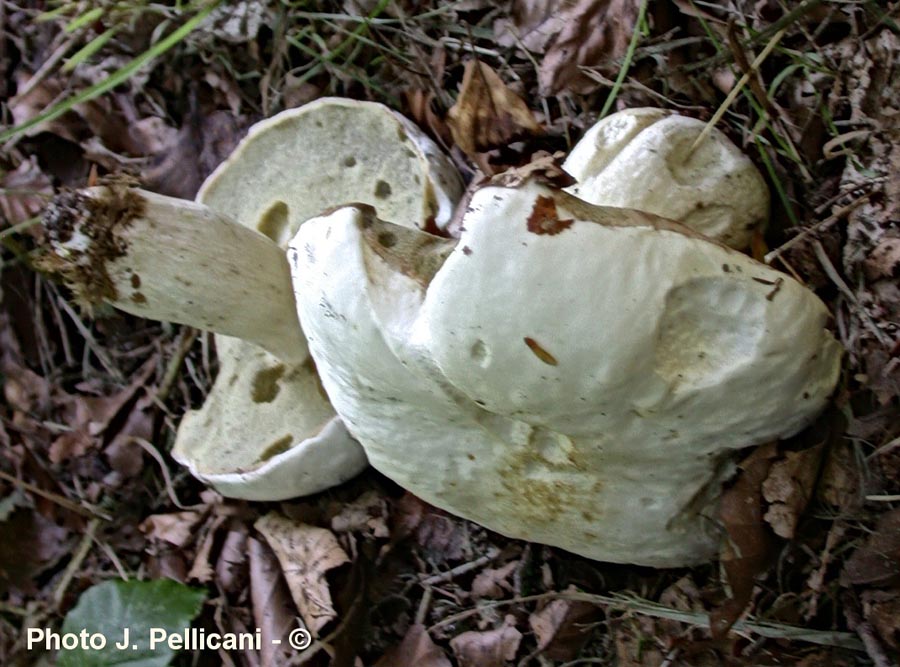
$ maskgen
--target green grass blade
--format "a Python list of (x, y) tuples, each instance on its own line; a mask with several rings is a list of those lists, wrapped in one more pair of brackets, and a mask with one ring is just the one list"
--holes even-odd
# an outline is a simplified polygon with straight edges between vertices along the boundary
[(72, 71), (80, 64), (92, 56), (105, 46), (116, 33), (119, 28), (115, 26), (108, 29), (83, 47), (70, 57), (61, 68), (62, 72), (67, 73)]
[(644, 23), (648, 4), (648, 0), (642, 0), (639, 10), (638, 16), (635, 22), (635, 26), (621, 67), (611, 90), (600, 112), (598, 119), (604, 118), (611, 108), (623, 84), (629, 70), (640, 37), (641, 27)]
[(64, 100), (26, 122), (3, 131), (0, 135), (0, 143), (6, 142), (25, 131), (42, 123), (59, 117), (77, 105), (99, 97), (127, 80), (138, 70), (147, 63), (161, 55), (177, 44), (195, 29), (221, 1), (217, 0), (205, 8), (179, 28), (103, 80)]

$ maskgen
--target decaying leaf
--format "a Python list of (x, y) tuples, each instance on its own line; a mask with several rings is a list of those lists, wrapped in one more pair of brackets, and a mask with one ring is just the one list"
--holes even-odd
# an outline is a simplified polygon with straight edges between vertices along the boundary
[(863, 610), (866, 620), (873, 626), (884, 641), (895, 650), (900, 648), (900, 591), (895, 589), (888, 591), (878, 590), (866, 591), (862, 594)]
[(21, 223), (40, 214), (53, 192), (50, 180), (40, 167), (35, 156), (31, 156), (19, 164), (17, 168), (3, 175), (0, 181), (0, 210), (7, 224), (11, 226)]
[(799, 518), (812, 497), (821, 462), (824, 444), (812, 448), (794, 452), (786, 452), (785, 458), (773, 464), (762, 486), (763, 495), (770, 507), (763, 518), (769, 523), (776, 534), (789, 540), (794, 537)]
[(203, 514), (192, 511), (185, 511), (166, 514), (158, 514), (149, 516), (141, 523), (140, 528), (150, 539), (161, 540), (169, 543), (177, 547), (183, 547), (193, 540), (196, 535), (196, 527), (203, 518)]
[(602, 618), (602, 611), (596, 606), (586, 602), (558, 599), (553, 601), (529, 616), (529, 624), (536, 637), (539, 649), (547, 659), (559, 661), (570, 661), (575, 659), (589, 639), (593, 625)]
[(29, 507), (16, 507), (0, 524), (0, 533), (3, 537), (0, 541), (0, 595), (4, 595), (11, 586), (32, 595), (36, 593), (34, 577), (54, 565), (70, 551), (71, 543), (68, 530), (45, 518), (42, 514)]
[(874, 532), (853, 552), (844, 565), (841, 581), (846, 585), (890, 586), (900, 583), (900, 509), (895, 509), (880, 516), (876, 524)]
[(526, 103), (507, 86), (493, 69), (477, 60), (467, 62), (459, 97), (448, 113), (448, 122), (454, 141), (470, 158), (476, 159), (479, 153), (498, 147), (504, 146), (514, 139), (540, 133), (541, 129)]
[(336, 616), (326, 577), (328, 571), (346, 563), (350, 560), (331, 531), (325, 529), (298, 523), (274, 513), (270, 513), (257, 520), (255, 527), (266, 539), (278, 559), (295, 603), (308, 629), (315, 635)]
[(740, 472), (732, 486), (723, 493), (720, 504), (720, 518), (729, 537), (720, 554), (721, 562), (731, 589), (731, 598), (710, 614), (711, 626), (714, 636), (722, 637), (739, 617), (750, 600), (756, 575), (767, 569), (774, 555), (775, 547), (774, 536), (762, 518), (764, 509), (761, 487), (777, 454), (776, 443), (769, 443), (758, 448), (739, 464)]
[(639, 3), (635, 0), (580, 0), (565, 8), (559, 18), (562, 27), (548, 49), (541, 63), (538, 77), (541, 94), (552, 95), (565, 91), (585, 94), (597, 88), (597, 82), (584, 74), (580, 68), (587, 67), (598, 67), (608, 75), (617, 71), (618, 61), (625, 53), (635, 28)]
[(337, 533), (350, 532), (361, 532), (376, 538), (385, 538), (389, 536), (389, 531), (386, 520), (388, 515), (386, 499), (374, 491), (368, 491), (352, 502), (345, 504), (339, 513), (332, 518), (331, 523), (332, 530)]
[(505, 667), (506, 663), (514, 659), (523, 636), (515, 627), (515, 620), (513, 616), (507, 616), (504, 620), (502, 626), (496, 629), (482, 632), (474, 631), (465, 632), (453, 638), (450, 643), (452, 649), (460, 667)]
[(534, 153), (528, 163), (522, 166), (513, 168), (491, 177), (490, 184), (508, 187), (516, 187), (531, 179), (562, 189), (575, 183), (575, 179), (562, 169), (561, 165), (565, 157), (564, 153), (560, 151), (552, 154), (542, 150)]
[(395, 647), (387, 651), (377, 663), (375, 667), (452, 667), (451, 662), (440, 648), (433, 642), (424, 626), (420, 624), (415, 624), (410, 627), (401, 643)]
[(479, 572), (473, 580), (471, 588), (472, 595), (477, 599), (490, 598), (498, 599), (512, 591), (512, 585), (508, 580), (520, 564), (520, 561), (512, 561), (498, 568), (486, 568)]
[[(290, 631), (296, 627), (295, 610), (287, 587), (280, 573), (278, 560), (264, 544), (252, 537), (248, 539), (250, 586), (254, 623), (260, 630), (263, 641), (260, 650), (262, 664), (277, 667), (287, 664), (291, 651), (286, 640)], [(273, 644), (274, 640), (282, 640), (280, 645)]]

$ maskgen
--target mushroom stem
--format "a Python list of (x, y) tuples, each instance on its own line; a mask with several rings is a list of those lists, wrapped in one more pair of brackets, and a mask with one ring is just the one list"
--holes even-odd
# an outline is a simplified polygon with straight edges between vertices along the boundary
[(308, 357), (307, 345), (298, 321), (288, 263), (282, 249), (267, 237), (203, 205), (116, 184), (61, 194), (50, 205), (43, 216), (53, 254), (44, 263), (61, 274), (82, 302), (89, 306), (103, 301), (129, 313), (153, 319), (180, 323), (253, 342), (287, 363), (300, 363)]

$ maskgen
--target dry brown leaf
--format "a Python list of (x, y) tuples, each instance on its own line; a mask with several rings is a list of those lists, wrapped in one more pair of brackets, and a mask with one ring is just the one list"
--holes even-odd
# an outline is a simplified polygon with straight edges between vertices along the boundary
[(528, 51), (540, 54), (544, 53), (548, 45), (565, 26), (566, 12), (576, 4), (575, 0), (513, 0), (509, 19), (498, 19), (494, 24), (494, 33), (498, 44), (507, 48), (521, 44)]
[(37, 591), (34, 579), (40, 573), (56, 564), (61, 558), (70, 553), (71, 543), (69, 531), (45, 518), (42, 514), (28, 507), (18, 507), (9, 513), (5, 520), (0, 521), (0, 566), (0, 596), (4, 596), (9, 588), (16, 588), (29, 595), (35, 595)]
[(596, 606), (586, 602), (563, 600), (555, 600), (529, 616), (529, 624), (538, 642), (538, 648), (546, 658), (556, 661), (571, 661), (577, 657), (590, 637), (593, 625), (602, 618), (602, 611)]
[(379, 660), (374, 667), (452, 667), (451, 663), (441, 648), (433, 642), (424, 626), (420, 624), (415, 624), (410, 627), (401, 643), (388, 651)]
[(846, 442), (840, 442), (829, 448), (824, 463), (820, 481), (817, 490), (817, 495), (820, 500), (833, 506), (845, 511), (859, 504), (859, 488), (860, 480), (858, 463), (854, 455), (852, 445)]
[(266, 539), (278, 559), (296, 605), (308, 629), (315, 635), (337, 616), (332, 600), (326, 577), (328, 571), (346, 563), (350, 560), (339, 544), (334, 534), (326, 529), (295, 522), (277, 514), (270, 513), (257, 520), (255, 526)]
[(894, 649), (900, 649), (900, 591), (896, 589), (889, 591), (866, 591), (862, 594), (863, 610), (866, 620), (873, 626), (884, 641)]
[(895, 509), (880, 516), (876, 524), (874, 532), (868, 536), (863, 544), (856, 549), (846, 561), (840, 581), (846, 585), (890, 586), (900, 583), (900, 509)]
[[(289, 633), (296, 625), (296, 612), (287, 587), (281, 575), (279, 563), (273, 553), (261, 542), (251, 537), (248, 541), (248, 549), (250, 580), (250, 589), (254, 623), (260, 630), (262, 638), (260, 653), (262, 664), (273, 667), (280, 667), (287, 664), (292, 652), (287, 641)], [(281, 640), (281, 645), (274, 644), (274, 640)]]
[(515, 628), (515, 618), (509, 614), (504, 620), (503, 625), (496, 629), (482, 632), (474, 631), (465, 632), (453, 638), (450, 643), (452, 649), (460, 667), (505, 667), (506, 662), (513, 660), (516, 656), (523, 635)]
[(543, 95), (553, 95), (565, 91), (586, 94), (597, 88), (598, 83), (580, 71), (581, 67), (598, 67), (609, 76), (615, 74), (618, 66), (617, 60), (624, 56), (633, 33), (640, 3), (636, 0), (580, 0), (575, 4), (566, 8), (559, 18), (563, 26), (544, 57), (538, 73), (539, 87)]
[(765, 521), (769, 523), (778, 536), (788, 539), (793, 539), (800, 516), (812, 497), (822, 458), (824, 444), (811, 448), (794, 452), (787, 452), (784, 459), (773, 464), (762, 486), (763, 496), (770, 505), (764, 517)]
[(663, 664), (665, 656), (653, 640), (658, 634), (653, 618), (636, 616), (623, 619), (613, 625), (613, 630), (617, 659), (616, 664), (620, 667), (658, 667)]
[(476, 60), (470, 60), (466, 66), (459, 97), (447, 115), (450, 128), (454, 141), (471, 159), (478, 159), (478, 154), (507, 144), (514, 139), (540, 133), (541, 128), (526, 103), (507, 86), (492, 68)]
[(47, 176), (41, 169), (35, 156), (29, 156), (14, 170), (4, 174), (0, 183), (0, 209), (7, 224), (11, 226), (21, 223), (40, 214), (48, 202), (48, 198), (41, 195), (42, 193), (51, 196), (53, 192), (52, 184)]
[(519, 167), (515, 167), (491, 177), (490, 184), (508, 187), (517, 187), (530, 179), (561, 189), (574, 184), (575, 180), (572, 176), (563, 170), (561, 166), (562, 162), (565, 158), (565, 154), (560, 151), (552, 154), (546, 151), (541, 150), (534, 153), (528, 163)]
[(710, 614), (711, 628), (715, 637), (723, 637), (749, 604), (756, 576), (767, 569), (774, 557), (775, 543), (773, 534), (763, 520), (763, 501), (761, 487), (777, 454), (776, 443), (768, 443), (758, 448), (739, 464), (740, 471), (733, 485), (723, 493), (720, 503), (719, 515), (729, 538), (723, 547), (720, 557), (733, 596)]
[(500, 599), (513, 590), (513, 586), (508, 580), (520, 564), (520, 561), (512, 561), (498, 568), (486, 568), (477, 574), (472, 583), (471, 594), (477, 599), (489, 598)]
[(196, 529), (204, 515), (193, 511), (183, 511), (174, 513), (150, 515), (140, 525), (141, 531), (150, 539), (165, 541), (177, 547), (182, 548), (191, 542), (196, 535)]
[(376, 538), (386, 538), (390, 535), (386, 520), (388, 513), (386, 500), (380, 495), (374, 491), (368, 491), (352, 502), (344, 505), (339, 513), (331, 519), (331, 529), (336, 533), (353, 532), (361, 532)]

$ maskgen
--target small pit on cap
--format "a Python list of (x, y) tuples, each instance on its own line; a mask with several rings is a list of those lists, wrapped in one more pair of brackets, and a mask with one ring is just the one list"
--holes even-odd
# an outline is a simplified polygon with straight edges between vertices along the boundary
[(287, 238), (288, 233), (289, 211), (287, 204), (279, 200), (273, 202), (264, 211), (260, 217), (257, 226), (257, 230), (279, 245), (283, 245)]

